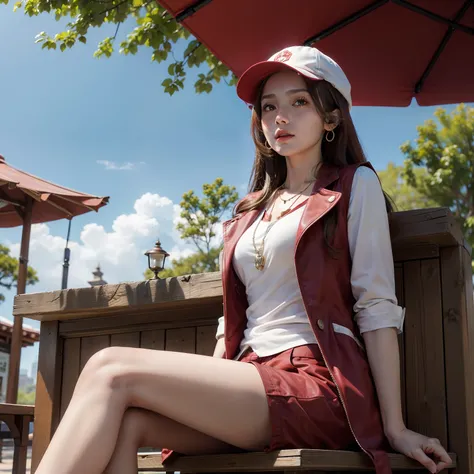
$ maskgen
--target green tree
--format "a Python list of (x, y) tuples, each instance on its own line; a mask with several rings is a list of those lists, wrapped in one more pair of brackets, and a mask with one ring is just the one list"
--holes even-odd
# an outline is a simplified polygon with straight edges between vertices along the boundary
[(18, 390), (17, 403), (20, 404), (34, 405), (35, 403), (36, 392), (34, 387), (31, 387), (31, 390), (24, 389), (20, 389)]
[[(139, 47), (146, 47), (151, 49), (151, 60), (159, 63), (170, 59), (168, 69), (168, 77), (161, 82), (165, 92), (171, 95), (184, 87), (187, 70), (193, 67), (205, 66), (203, 72), (199, 74), (194, 86), (197, 93), (211, 92), (213, 84), (224, 80), (231, 85), (235, 84), (236, 78), (223, 63), (213, 56), (207, 48), (198, 41), (161, 6), (154, 0), (21, 0), (14, 3), (14, 10), (22, 10), (31, 17), (45, 13), (49, 13), (57, 19), (70, 18), (65, 30), (51, 36), (43, 31), (37, 35), (36, 42), (41, 44), (44, 49), (59, 49), (63, 51), (74, 46), (78, 43), (86, 43), (88, 33), (91, 28), (108, 27), (115, 34), (106, 37), (99, 43), (94, 56), (98, 58), (111, 56), (117, 47), (116, 42), (121, 24), (133, 22), (135, 26), (133, 30), (128, 32), (126, 39), (120, 42), (119, 49), (120, 54), (136, 54)], [(0, 3), (8, 4), (11, 0), (0, 0)], [(178, 49), (180, 58), (175, 57)]]
[[(474, 247), (474, 108), (460, 104), (450, 113), (439, 107), (435, 112), (435, 119), (427, 120), (424, 124), (417, 127), (418, 136), (414, 144), (407, 142), (402, 145), (401, 149), (406, 158), (404, 172), (408, 184), (414, 187), (424, 196), (441, 206), (450, 208), (456, 218), (462, 227), (465, 236), (470, 245)], [(426, 168), (426, 174), (417, 174), (419, 168)]]
[[(10, 255), (10, 249), (0, 243), (0, 287), (10, 290), (17, 284), (18, 278), (19, 261)], [(27, 276), (27, 285), (33, 285), (39, 281), (36, 272), (32, 267), (28, 267)], [(0, 302), (4, 301), (4, 295), (0, 293)]]
[[(407, 183), (405, 177), (404, 166), (396, 166), (393, 162), (389, 162), (386, 169), (378, 172), (384, 190), (389, 196), (395, 205), (395, 211), (404, 211), (414, 209), (419, 209), (439, 206), (435, 201), (425, 196), (416, 188)], [(427, 173), (426, 168), (417, 168), (414, 172), (418, 180), (422, 179)]]
[[(213, 246), (213, 239), (216, 235), (216, 227), (224, 215), (239, 198), (238, 194), (234, 186), (225, 185), (222, 178), (217, 178), (213, 183), (202, 185), (203, 197), (199, 198), (192, 190), (185, 193), (180, 204), (182, 210), (180, 215), (181, 221), (176, 226), (182, 239), (193, 243), (197, 251), (189, 256), (171, 262), (172, 266), (159, 274), (163, 278), (188, 274), (219, 271), (219, 255), (222, 245)], [(145, 278), (153, 278), (153, 273), (148, 269), (145, 273)]]

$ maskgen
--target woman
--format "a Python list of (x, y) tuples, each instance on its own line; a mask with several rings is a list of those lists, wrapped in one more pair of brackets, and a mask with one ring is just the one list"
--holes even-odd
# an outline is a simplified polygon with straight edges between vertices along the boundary
[[(391, 473), (386, 452), (390, 447), (419, 461), (431, 472), (438, 472), (452, 461), (438, 441), (406, 429), (401, 412), (397, 333), (401, 331), (404, 313), (396, 302), (386, 203), (377, 175), (366, 161), (350, 116), (350, 84), (339, 66), (315, 48), (290, 47), (251, 67), (240, 79), (237, 90), (240, 97), (253, 106), (252, 131), (257, 149), (250, 194), (237, 205), (234, 217), (224, 224), (224, 247), (221, 266), (224, 292), (224, 319), (219, 326), (214, 357), (130, 348), (108, 348), (94, 355), (86, 365), (78, 381), (73, 397), (36, 474), (137, 473), (136, 451), (140, 446), (165, 446), (183, 454), (199, 454), (296, 448), (361, 448), (372, 458), (378, 474)], [(164, 450), (165, 461), (171, 452)]]

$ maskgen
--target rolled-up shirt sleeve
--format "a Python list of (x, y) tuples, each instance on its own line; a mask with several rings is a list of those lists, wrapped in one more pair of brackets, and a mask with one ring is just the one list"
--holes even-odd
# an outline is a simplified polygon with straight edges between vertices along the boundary
[(398, 333), (402, 332), (405, 313), (405, 309), (399, 306), (395, 293), (394, 267), (388, 221), (383, 192), (377, 175), (369, 167), (361, 166), (356, 171), (353, 181), (348, 213), (348, 237), (352, 262), (351, 283), (353, 295), (356, 301), (354, 305), (355, 319), (361, 333), (388, 327), (393, 327), (397, 329)]
[(223, 337), (224, 337), (224, 316), (223, 316), (218, 319), (218, 327), (216, 333), (216, 340), (218, 340)]

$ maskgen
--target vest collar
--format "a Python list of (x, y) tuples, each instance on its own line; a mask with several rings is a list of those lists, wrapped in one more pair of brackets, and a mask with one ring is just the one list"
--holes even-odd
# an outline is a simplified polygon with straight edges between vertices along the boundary
[[(325, 188), (329, 186), (339, 178), (339, 168), (331, 164), (323, 164), (319, 172), (318, 177), (313, 186), (311, 194), (306, 204), (298, 229), (296, 243), (306, 229), (317, 221), (336, 205), (342, 194)], [(238, 215), (224, 223), (224, 242), (225, 246), (224, 255), (224, 267), (227, 272), (231, 267), (231, 260), (235, 251), (235, 247), (240, 238), (247, 229), (254, 223), (263, 208), (259, 208)], [(258, 191), (253, 196), (258, 196)]]

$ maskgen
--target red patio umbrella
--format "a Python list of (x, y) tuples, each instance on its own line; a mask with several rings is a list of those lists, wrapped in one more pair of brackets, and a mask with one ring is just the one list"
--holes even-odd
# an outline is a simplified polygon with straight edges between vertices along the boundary
[[(72, 190), (49, 182), (8, 165), (3, 156), (0, 155), (0, 228), (23, 226), (19, 264), (19, 270), (17, 286), (17, 294), (25, 293), (31, 224), (48, 222), (65, 218), (69, 220), (76, 216), (92, 211), (96, 211), (108, 203), (108, 197), (97, 197)], [(16, 403), (17, 397), (22, 339), (22, 318), (14, 317), (6, 402), (11, 403)]]
[(267, 58), (285, 46), (310, 45), (316, 47), (339, 63), (351, 81), (354, 105), (380, 106), (408, 106), (414, 96), (420, 105), (431, 105), (474, 101), (474, 0), (333, 0), (329, 1), (301, 0), (290, 2), (282, 0), (158, 0), (166, 9), (238, 76), (253, 63)]

